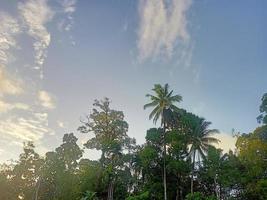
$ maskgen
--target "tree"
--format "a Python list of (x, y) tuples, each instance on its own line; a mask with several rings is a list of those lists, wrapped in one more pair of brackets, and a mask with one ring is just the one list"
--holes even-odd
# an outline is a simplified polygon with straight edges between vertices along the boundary
[(168, 147), (168, 153), (166, 158), (167, 177), (169, 177), (168, 184), (168, 188), (171, 188), (169, 195), (173, 199), (183, 199), (189, 187), (188, 180), (188, 176), (190, 172), (190, 160), (186, 159), (188, 155), (188, 136), (174, 129), (174, 130), (170, 131), (166, 136), (166, 144)]
[(204, 184), (200, 187), (204, 189), (202, 191), (206, 190), (206, 194), (211, 195), (216, 195), (217, 199), (221, 199), (222, 183), (221, 178), (222, 180), (222, 176), (225, 176), (227, 172), (223, 172), (225, 163), (226, 165), (228, 155), (227, 154), (223, 154), (221, 149), (216, 149), (215, 147), (209, 146), (207, 154), (206, 159), (203, 160), (203, 166), (200, 167), (200, 181)]
[(11, 180), (15, 186), (14, 191), (16, 198), (25, 199), (32, 199), (35, 195), (35, 191), (36, 185), (39, 175), (39, 170), (43, 163), (43, 159), (41, 159), (39, 155), (35, 151), (35, 147), (33, 143), (34, 142), (26, 142), (28, 143), (24, 143), (23, 151), (24, 152), (20, 154), (18, 163), (16, 164), (15, 165), (10, 175)]
[(78, 128), (79, 132), (86, 133), (91, 132), (95, 135), (84, 144), (86, 148), (92, 149), (96, 149), (101, 151), (101, 156), (100, 161), (101, 165), (105, 170), (106, 175), (108, 178), (108, 190), (107, 192), (108, 200), (113, 200), (114, 192), (115, 185), (117, 180), (120, 179), (120, 175), (122, 171), (127, 169), (127, 163), (124, 162), (124, 157), (126, 152), (132, 151), (136, 140), (131, 138), (127, 135), (128, 127), (128, 123), (124, 119), (124, 115), (122, 111), (117, 111), (110, 108), (110, 100), (107, 98), (101, 101), (97, 100), (96, 99), (93, 105), (94, 107), (91, 114), (87, 117), (87, 121), (82, 121), (83, 125)]
[(8, 178), (12, 173), (12, 164), (8, 165), (9, 164), (1, 164), (0, 167), (0, 199), (2, 200), (17, 199), (17, 197), (18, 196), (14, 195), (14, 188), (17, 186), (13, 183), (12, 185), (12, 181)]
[(146, 138), (146, 142), (139, 150), (137, 154), (137, 162), (135, 168), (139, 169), (141, 173), (138, 177), (141, 179), (137, 180), (137, 183), (140, 183), (138, 190), (135, 192), (139, 195), (148, 192), (150, 199), (161, 200), (164, 198), (164, 193), (162, 185), (162, 168), (161, 168), (163, 160), (162, 143), (163, 130), (160, 127), (159, 129), (155, 128), (152, 128), (147, 131)]
[(155, 84), (153, 89), (152, 90), (155, 94), (156, 95), (147, 94), (146, 96), (150, 98), (151, 102), (144, 105), (144, 109), (151, 107), (153, 107), (153, 109), (149, 116), (149, 120), (153, 118), (153, 122), (156, 123), (160, 117), (161, 119), (161, 125), (163, 129), (163, 162), (163, 175), (164, 195), (164, 200), (167, 200), (167, 193), (166, 172), (166, 165), (165, 161), (166, 153), (166, 148), (165, 135), (167, 127), (167, 113), (170, 111), (178, 111), (179, 109), (174, 104), (179, 102), (182, 101), (182, 97), (179, 95), (173, 95), (173, 90), (169, 91), (169, 85), (165, 83), (164, 87), (159, 84)]
[(267, 166), (267, 140), (266, 135), (267, 129), (267, 125), (265, 125), (260, 127), (256, 128), (254, 132), (247, 134), (240, 135), (237, 140), (236, 145), (237, 149), (238, 157), (240, 161), (244, 166), (244, 170), (245, 172), (243, 176), (242, 184), (244, 185), (244, 195), (243, 199), (267, 199), (267, 186), (266, 182)]
[(99, 161), (94, 161), (87, 159), (81, 159), (79, 163), (79, 170), (77, 173), (78, 177), (79, 175), (80, 185), (80, 192), (83, 194), (88, 194), (88, 192), (92, 193), (97, 197), (102, 200), (105, 196), (105, 178), (104, 170)]
[(267, 124), (267, 93), (265, 93), (262, 97), (262, 102), (259, 109), (261, 114), (257, 117), (258, 122), (260, 123)]
[(78, 162), (77, 161), (82, 157), (83, 151), (77, 144), (77, 142), (78, 138), (74, 136), (73, 132), (68, 134), (64, 134), (63, 139), (63, 144), (60, 145), (60, 147), (56, 148), (56, 153), (57, 153), (59, 158), (65, 165), (66, 170), (74, 171), (76, 168), (78, 164)]
[(191, 118), (193, 119), (192, 124), (191, 131), (188, 133), (190, 134), (189, 143), (191, 146), (189, 152), (189, 154), (192, 159), (192, 166), (191, 187), (191, 194), (193, 194), (194, 176), (196, 155), (199, 155), (200, 158), (205, 159), (205, 155), (207, 152), (209, 147), (214, 143), (218, 143), (220, 141), (219, 140), (211, 136), (212, 134), (220, 132), (216, 129), (208, 129), (211, 124), (211, 122), (205, 121), (205, 119), (204, 118), (200, 118), (196, 116)]
[(38, 185), (36, 189), (36, 199), (40, 200), (51, 199), (61, 199), (68, 200), (77, 198), (79, 191), (79, 180), (76, 174), (78, 169), (78, 160), (82, 157), (83, 151), (77, 144), (77, 136), (76, 138), (72, 132), (68, 134), (64, 134), (63, 138), (63, 142), (60, 146), (56, 148), (55, 152), (47, 152), (44, 163), (40, 168), (41, 172), (38, 179)]

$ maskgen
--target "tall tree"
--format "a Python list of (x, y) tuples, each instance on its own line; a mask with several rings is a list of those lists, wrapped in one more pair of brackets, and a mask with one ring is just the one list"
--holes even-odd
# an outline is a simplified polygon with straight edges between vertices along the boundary
[(262, 102), (259, 109), (260, 109), (260, 113), (261, 113), (258, 117), (257, 119), (259, 123), (267, 124), (267, 93), (265, 93), (262, 97)]
[(60, 146), (56, 148), (55, 152), (47, 152), (46, 155), (44, 164), (40, 168), (41, 172), (38, 179), (38, 183), (36, 188), (35, 199), (41, 200), (50, 199), (62, 199), (67, 200), (72, 199), (76, 199), (79, 192), (79, 182), (77, 174), (78, 166), (78, 161), (82, 156), (83, 151), (77, 144), (78, 138), (72, 133), (64, 134), (63, 138), (63, 142)]
[(73, 133), (68, 133), (70, 134), (64, 134), (63, 139), (63, 144), (60, 145), (60, 147), (56, 148), (56, 153), (57, 153), (59, 158), (65, 165), (66, 170), (69, 170), (74, 171), (79, 163), (77, 161), (81, 158), (83, 154), (83, 150), (81, 149), (80, 148), (77, 143), (78, 139)]
[(169, 193), (169, 198), (171, 195), (171, 199), (179, 200), (184, 198), (183, 197), (187, 194), (186, 192), (189, 188), (188, 179), (190, 172), (190, 164), (191, 164), (189, 159), (186, 159), (188, 155), (188, 146), (187, 144), (188, 140), (188, 136), (174, 129), (174, 130), (170, 131), (166, 136), (166, 144), (168, 147), (167, 152), (168, 150), (166, 166), (168, 170), (167, 171), (167, 176), (171, 178), (168, 179), (168, 188), (172, 188), (171, 189)]
[(126, 165), (124, 162), (124, 158), (125, 152), (129, 151), (133, 149), (133, 144), (135, 144), (135, 140), (131, 138), (127, 135), (128, 127), (128, 123), (124, 119), (124, 115), (122, 111), (114, 110), (110, 108), (110, 100), (106, 97), (103, 101), (95, 100), (93, 105), (94, 107), (91, 114), (87, 117), (87, 121), (82, 121), (83, 125), (78, 128), (79, 132), (86, 133), (91, 132), (95, 135), (84, 144), (86, 148), (92, 149), (96, 149), (101, 151), (101, 155), (100, 162), (102, 167), (104, 168), (108, 178), (108, 190), (107, 192), (108, 200), (113, 200), (115, 184), (116, 184), (116, 180), (120, 179), (119, 174), (121, 174), (121, 171), (126, 169)]
[(191, 187), (191, 194), (193, 193), (194, 177), (195, 165), (195, 161), (197, 154), (201, 159), (205, 159), (205, 155), (207, 152), (210, 146), (214, 143), (218, 143), (220, 141), (210, 135), (220, 132), (216, 129), (209, 129), (210, 124), (212, 123), (204, 120), (206, 119), (202, 118), (198, 118), (197, 116), (192, 118), (192, 128), (190, 132), (188, 133), (190, 134), (189, 143), (191, 146), (189, 152), (189, 154), (192, 159), (192, 166)]
[(173, 90), (170, 91), (168, 83), (163, 86), (159, 84), (155, 84), (153, 89), (152, 90), (155, 94), (153, 95), (149, 94), (145, 95), (150, 98), (151, 102), (144, 105), (144, 109), (151, 107), (153, 107), (153, 109), (149, 116), (149, 119), (153, 119), (154, 124), (155, 123), (157, 122), (160, 117), (161, 119), (161, 125), (163, 129), (163, 162), (163, 175), (164, 195), (164, 200), (167, 200), (167, 194), (166, 173), (166, 146), (165, 137), (167, 126), (167, 113), (170, 111), (175, 111), (180, 110), (175, 105), (175, 103), (182, 101), (182, 96), (178, 95), (173, 95)]
[(245, 194), (243, 199), (267, 199), (267, 183), (266, 179), (267, 169), (267, 140), (266, 136), (267, 132), (267, 125), (265, 125), (255, 129), (253, 133), (245, 134), (240, 135), (237, 139), (236, 145), (237, 149), (238, 157), (241, 162), (245, 167), (245, 172), (243, 181), (243, 185), (245, 185)]
[(11, 180), (14, 184), (15, 185), (14, 192), (19, 199), (32, 199), (35, 195), (35, 189), (36, 185), (39, 175), (39, 170), (43, 163), (43, 159), (41, 159), (39, 155), (35, 151), (35, 147), (33, 143), (34, 142), (26, 142), (28, 143), (24, 143), (23, 151), (24, 152), (20, 154), (18, 163), (15, 165), (13, 170), (10, 176)]

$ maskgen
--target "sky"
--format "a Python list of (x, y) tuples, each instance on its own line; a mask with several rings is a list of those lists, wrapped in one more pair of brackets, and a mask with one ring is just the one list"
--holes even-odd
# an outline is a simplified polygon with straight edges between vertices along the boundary
[[(256, 118), (259, 114), (260, 99), (267, 89), (267, 59), (266, 55), (267, 49), (267, 2), (263, 0), (253, 1), (247, 0), (225, 1), (198, 0), (44, 0), (0, 0), (0, 162), (18, 158), (25, 141), (34, 141), (38, 151), (41, 155), (61, 145), (63, 134), (73, 132), (79, 138), (78, 142), (81, 146), (91, 135), (77, 132), (81, 119), (90, 113), (94, 99), (111, 98), (113, 109), (122, 110), (129, 125), (129, 136), (136, 138), (138, 145), (145, 141), (146, 130), (155, 126), (148, 118), (150, 110), (143, 110), (143, 105), (149, 101), (145, 96), (156, 83), (169, 84), (176, 94), (182, 95), (183, 100), (178, 106), (196, 114), (212, 122), (211, 128), (218, 128), (221, 133), (217, 136), (221, 141), (220, 147), (227, 151), (234, 146), (235, 140), (232, 136), (232, 128), (235, 132), (246, 133), (250, 132), (258, 126)], [(94, 151), (86, 151), (86, 156), (95, 160), (99, 154)]]

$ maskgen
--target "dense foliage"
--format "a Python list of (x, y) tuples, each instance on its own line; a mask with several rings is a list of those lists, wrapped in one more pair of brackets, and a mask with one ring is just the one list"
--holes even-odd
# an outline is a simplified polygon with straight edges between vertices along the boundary
[[(181, 102), (182, 96), (173, 94), (166, 83), (165, 87), (157, 84), (153, 89), (154, 95), (148, 95), (151, 101), (144, 108), (153, 107), (150, 117), (155, 123), (159, 118), (161, 122), (159, 127), (147, 130), (145, 138), (146, 142), (141, 145), (137, 145), (134, 138), (128, 136), (128, 124), (125, 120), (123, 112), (110, 108), (110, 99), (96, 100), (90, 113), (78, 128), (78, 134), (69, 133), (64, 135), (61, 145), (53, 151), (49, 152), (43, 157), (37, 154), (33, 142), (24, 143), (23, 151), (20, 155), (18, 160), (8, 164), (1, 164), (0, 169), (0, 200), (7, 200), (23, 199), (28, 200), (117, 200), (160, 200), (164, 199), (177, 200), (214, 200), (218, 199), (257, 200), (267, 200), (267, 123), (266, 119), (267, 95), (263, 96), (258, 119), (261, 124), (253, 132), (245, 134), (237, 134), (236, 150), (225, 153), (220, 149), (215, 148), (214, 144), (219, 142), (212, 134), (219, 132), (215, 129), (208, 129), (211, 123), (183, 109), (176, 107), (175, 103)], [(84, 148), (100, 150), (101, 156), (99, 160), (90, 160), (83, 156)], [(77, 144), (77, 135), (83, 133), (88, 134), (88, 141), (82, 147)]]

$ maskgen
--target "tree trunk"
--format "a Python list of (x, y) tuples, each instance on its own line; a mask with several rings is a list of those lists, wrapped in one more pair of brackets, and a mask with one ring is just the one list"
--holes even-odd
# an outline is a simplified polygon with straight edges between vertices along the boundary
[(176, 196), (175, 200), (179, 200), (179, 188), (178, 186), (176, 192)]
[(163, 144), (164, 148), (163, 155), (163, 176), (164, 192), (164, 200), (167, 200), (167, 190), (166, 175), (166, 143), (165, 139), (166, 129), (166, 125), (164, 120), (163, 127)]
[(194, 180), (193, 181), (194, 177), (195, 161), (195, 151), (194, 149), (193, 158), (193, 164), (192, 169), (191, 182), (191, 194), (193, 194)]
[(181, 185), (181, 176), (178, 172), (177, 177), (178, 177), (177, 184), (176, 196), (176, 200), (182, 200), (183, 199), (182, 190), (183, 189)]
[(38, 200), (38, 195), (40, 187), (41, 181), (40, 177), (39, 177), (37, 182), (36, 185), (37, 185), (34, 197), (34, 200)]
[(176, 198), (174, 199), (179, 200), (180, 194), (180, 183), (179, 172), (177, 175), (177, 185), (176, 194)]
[(113, 200), (113, 190), (114, 188), (113, 181), (110, 181), (108, 188), (108, 196), (107, 200)]
[(216, 196), (218, 200), (222, 199), (220, 197), (220, 187), (218, 183), (217, 182), (217, 174), (215, 174), (214, 180), (215, 190)]

